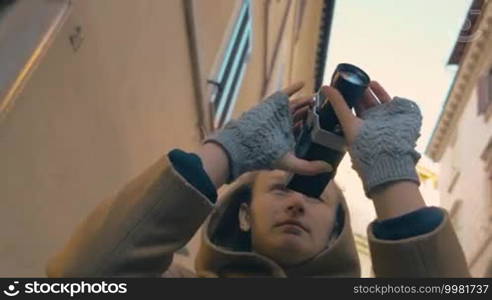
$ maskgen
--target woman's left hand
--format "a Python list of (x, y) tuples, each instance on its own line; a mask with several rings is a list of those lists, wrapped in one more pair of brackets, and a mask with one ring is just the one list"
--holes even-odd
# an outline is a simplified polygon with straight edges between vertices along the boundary
[(396, 97), (393, 101), (388, 93), (376, 82), (371, 82), (359, 104), (355, 107), (356, 115), (354, 115), (342, 96), (336, 89), (326, 86), (322, 89), (333, 108), (339, 120), (347, 142), (354, 169), (360, 175), (367, 197), (372, 192), (374, 188), (389, 182), (408, 180), (419, 184), (419, 179), (415, 170), (415, 166), (421, 155), (415, 150), (417, 140), (420, 135), (420, 130), (422, 123), (421, 113), (416, 103), (410, 100)]
[(372, 81), (358, 104), (355, 108), (356, 115), (354, 115), (339, 92), (335, 88), (328, 86), (323, 86), (322, 90), (333, 107), (342, 126), (345, 138), (350, 148), (353, 143), (363, 124), (362, 115), (369, 109), (378, 105), (389, 102), (392, 100), (390, 96), (378, 82)]

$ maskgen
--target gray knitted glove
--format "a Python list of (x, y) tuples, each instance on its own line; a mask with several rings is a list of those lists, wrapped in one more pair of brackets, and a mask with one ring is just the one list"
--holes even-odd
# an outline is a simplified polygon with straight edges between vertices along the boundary
[(230, 121), (223, 129), (214, 135), (206, 139), (204, 143), (211, 142), (217, 143), (223, 147), (228, 154), (230, 165), (230, 175), (229, 182), (235, 179), (245, 172), (263, 169), (273, 169), (274, 163), (289, 151), (294, 149), (295, 145), (295, 140), (292, 133), (293, 121), (289, 109), (289, 98), (284, 92), (277, 92), (269, 97), (263, 102), (247, 112), (241, 115), (240, 119)]
[(349, 150), (352, 159), (353, 167), (358, 173), (362, 180), (366, 196), (370, 195), (374, 188), (383, 184), (394, 181), (409, 180), (420, 184), (419, 178), (414, 167), (421, 156), (415, 149), (416, 141), (420, 136), (420, 130), (422, 123), (422, 116), (417, 104), (410, 100), (396, 97), (393, 101), (372, 107), (363, 113), (362, 118), (364, 122), (358, 134)]

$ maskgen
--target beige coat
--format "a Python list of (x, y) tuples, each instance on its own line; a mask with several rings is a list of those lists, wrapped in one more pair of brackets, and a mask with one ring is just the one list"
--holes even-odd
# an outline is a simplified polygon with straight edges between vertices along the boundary
[[(270, 259), (243, 249), (233, 249), (239, 231), (237, 219), (237, 194), (241, 187), (234, 189), (220, 200), (214, 209), (213, 204), (174, 170), (166, 155), (141, 175), (129, 183), (116, 196), (101, 203), (78, 227), (64, 248), (49, 261), (46, 272), (49, 277), (184, 277), (192, 276), (215, 277), (273, 276), (278, 277), (310, 276), (327, 277), (360, 277), (360, 267), (345, 201), (340, 202), (342, 213), (338, 216), (342, 229), (334, 241), (320, 254), (299, 266), (291, 269), (284, 269)], [(441, 225), (430, 233), (402, 240), (392, 241), (377, 239), (372, 233), (372, 223), (368, 228), (368, 236), (374, 271), (377, 277), (467, 277), (469, 274), (464, 256), (446, 212), (445, 218)], [(203, 240), (196, 261), (195, 272), (172, 267), (173, 253), (185, 245), (205, 221)]]

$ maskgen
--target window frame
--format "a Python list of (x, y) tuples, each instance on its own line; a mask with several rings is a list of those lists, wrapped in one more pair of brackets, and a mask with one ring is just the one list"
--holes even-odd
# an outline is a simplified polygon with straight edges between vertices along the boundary
[(487, 120), (490, 116), (492, 112), (492, 68), (489, 68), (488, 72), (484, 75), (479, 78), (477, 90), (477, 109), (478, 115), (484, 115)]
[[(210, 74), (207, 78), (207, 97), (205, 98), (208, 103), (209, 113), (212, 124), (213, 130), (219, 129), (229, 121), (236, 103), (242, 84), (252, 50), (253, 33), (252, 5), (251, 0), (238, 1), (238, 5), (232, 17), (220, 49), (216, 57), (214, 65)], [(235, 49), (239, 49), (239, 51), (234, 52)]]

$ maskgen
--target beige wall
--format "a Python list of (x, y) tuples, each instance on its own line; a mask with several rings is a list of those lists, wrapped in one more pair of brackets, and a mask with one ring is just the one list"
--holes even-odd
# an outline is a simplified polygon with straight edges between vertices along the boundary
[[(64, 244), (75, 227), (101, 200), (112, 195), (126, 182), (173, 147), (192, 150), (199, 144), (198, 120), (182, 0), (148, 0), (144, 1), (118, 0), (74, 0), (74, 9), (42, 62), (15, 103), (15, 107), (0, 126), (0, 189), (1, 193), (0, 210), (0, 276), (43, 276), (45, 260)], [(201, 62), (205, 74), (212, 69), (235, 5), (231, 0), (213, 0), (214, 6), (195, 0)], [(309, 0), (302, 36), (295, 49), (289, 46), (278, 60), (288, 63), (293, 58), (295, 63), (288, 66), (282, 81), (288, 82), (287, 75), (306, 79), (311, 86), (314, 74), (314, 57), (318, 35), (321, 0)], [(253, 49), (234, 116), (254, 105), (259, 100), (263, 79), (263, 27), (264, 0), (253, 0)], [(81, 25), (85, 39), (77, 53), (73, 50), (68, 39), (77, 25)], [(292, 36), (295, 11), (298, 7), (298, 1), (293, 1), (285, 38)], [(271, 21), (276, 24), (284, 9), (272, 9)], [(191, 267), (192, 259), (178, 256), (177, 260)], [(191, 256), (196, 251), (198, 240), (196, 236), (190, 246)], [(287, 1), (271, 1), (272, 5), (285, 6)], [(295, 50), (295, 56), (286, 55)]]
[[(74, 1), (74, 10), (49, 52), (17, 101), (14, 109), (0, 128), (0, 162), (1, 219), (0, 276), (41, 276), (48, 256), (61, 247), (78, 222), (100, 201), (113, 193), (141, 170), (173, 147), (192, 148), (198, 143), (198, 134), (195, 128), (196, 115), (191, 80), (184, 21), (180, 1), (140, 1), (138, 5), (129, 0), (103, 1)], [(68, 41), (68, 37), (76, 25), (82, 25), (85, 41), (77, 52), (73, 51)], [(172, 125), (173, 130), (165, 130)]]
[[(450, 211), (457, 200), (463, 200), (462, 205), (457, 211), (454, 220), (456, 229), (467, 259), (468, 263), (472, 263), (478, 255), (483, 257), (471, 264), (471, 271), (474, 276), (482, 276), (488, 263), (492, 261), (492, 243), (487, 247), (482, 249), (483, 244), (492, 233), (492, 182), (485, 171), (485, 163), (480, 157), (487, 143), (492, 136), (492, 121), (485, 122), (484, 117), (477, 117), (477, 94), (475, 89), (457, 125), (456, 138), (456, 144), (447, 146), (440, 164), (440, 182), (439, 187), (442, 205)], [(455, 170), (459, 171), (460, 175), (453, 189), (449, 190)]]

